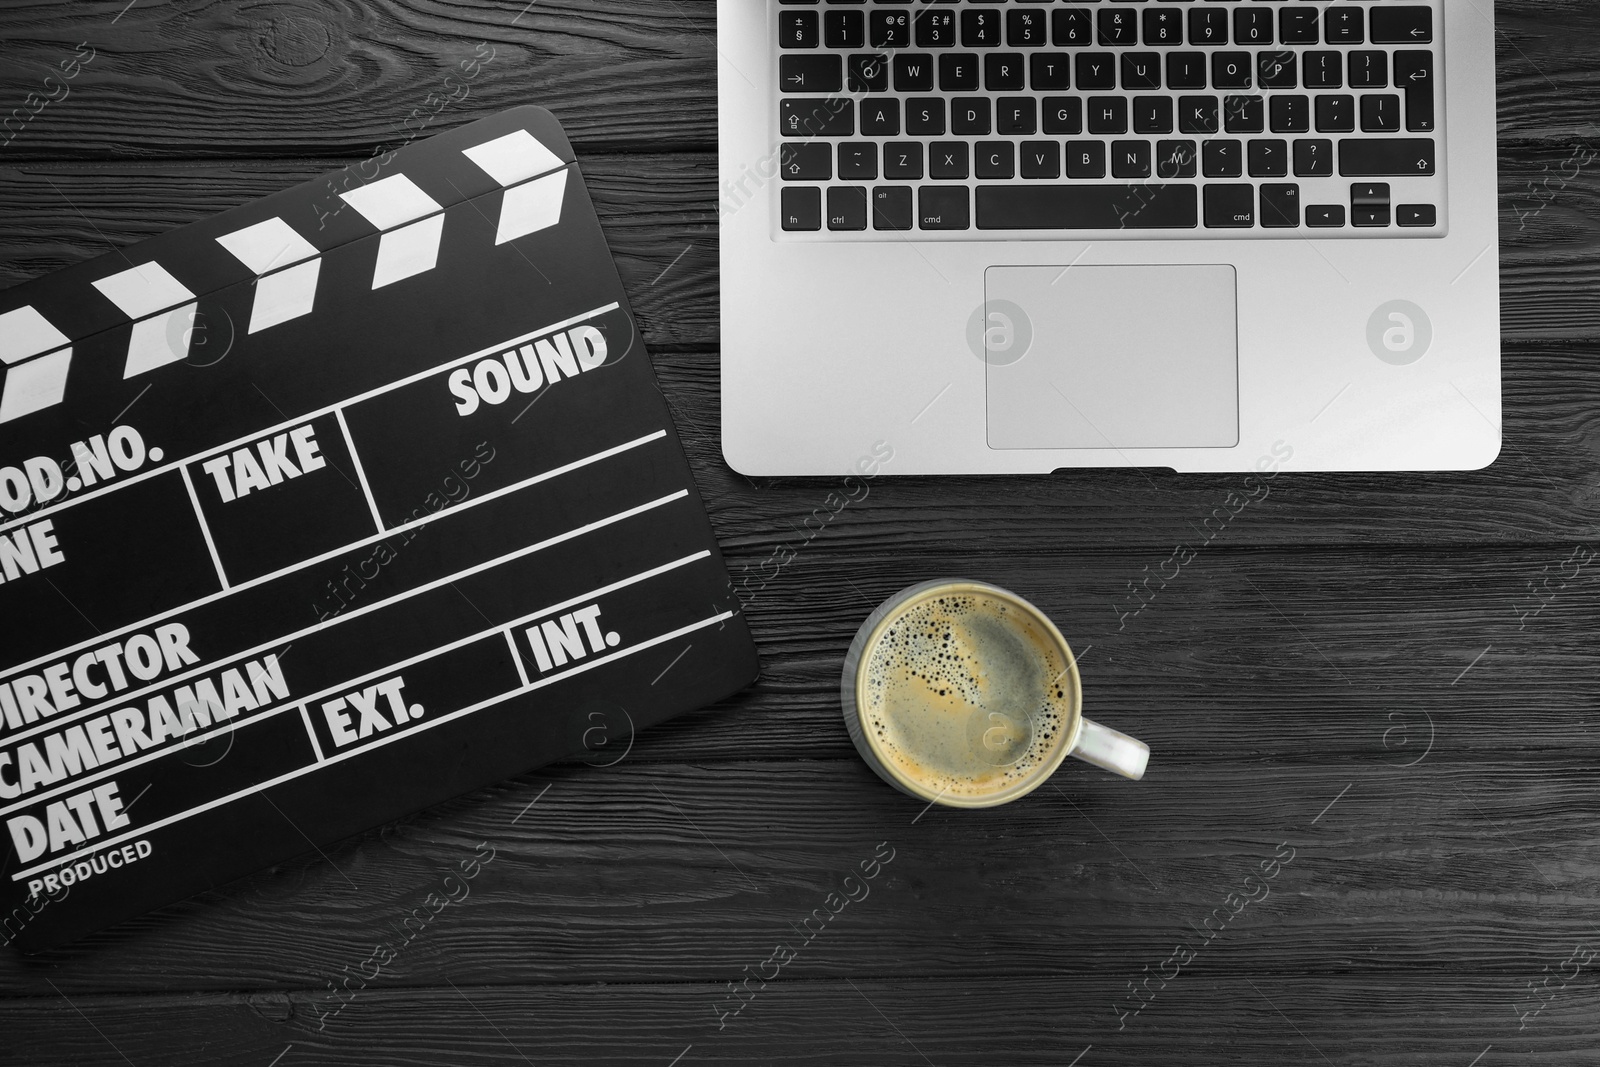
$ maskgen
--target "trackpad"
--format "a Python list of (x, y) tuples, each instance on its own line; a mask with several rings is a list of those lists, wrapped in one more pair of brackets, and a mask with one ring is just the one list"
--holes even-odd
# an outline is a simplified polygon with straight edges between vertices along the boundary
[(1238, 443), (1236, 270), (1229, 265), (1133, 266), (996, 266), (986, 270), (983, 334), (968, 341), (985, 354), (987, 382), (987, 440), (992, 448), (1097, 448), (1230, 447)]

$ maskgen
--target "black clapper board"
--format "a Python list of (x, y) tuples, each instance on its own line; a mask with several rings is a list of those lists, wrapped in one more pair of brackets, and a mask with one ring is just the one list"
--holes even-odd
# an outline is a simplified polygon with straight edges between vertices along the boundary
[(1, 293), (0, 297), (0, 824), (0, 932), (27, 951), (51, 946), (459, 794), (610, 740), (730, 695), (755, 679), (757, 657), (568, 140), (549, 112), (524, 106)]

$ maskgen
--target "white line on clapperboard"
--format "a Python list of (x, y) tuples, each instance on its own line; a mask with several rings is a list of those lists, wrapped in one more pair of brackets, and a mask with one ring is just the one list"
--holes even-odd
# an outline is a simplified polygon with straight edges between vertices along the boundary
[(107, 484), (103, 488), (84, 493), (21, 517), (0, 523), (1, 532), (121, 489), (160, 475), (176, 467), (186, 466), (209, 455), (225, 452), (283, 429), (289, 428), (395, 390), (457, 366), (506, 350), (543, 335), (557, 331), (617, 309), (621, 305), (614, 302), (529, 332), (368, 391), (304, 413), (294, 418), (258, 430), (229, 442)]
[(550, 684), (731, 618), (733, 611), (725, 611), (555, 675), (550, 676), (408, 729), (400, 733), (329, 758), (324, 763), (314, 763), (98, 843), (93, 846), (16, 873), (10, 879), (15, 882), (132, 839), (152, 833), (169, 825), (351, 758), (444, 724), (510, 698)]
[(179, 613), (219, 600), (385, 539), (397, 531), (425, 525), (479, 506), (542, 481), (547, 480), (665, 437), (665, 430), (654, 432), (552, 469), (468, 501), (397, 526), (381, 534), (348, 544), (232, 587), (223, 589), (198, 599), (61, 649), (0, 672), (1, 679), (150, 624)]
[[(187, 671), (72, 712), (42, 720), (37, 725), (14, 732), (6, 741), (7, 745), (42, 733), (51, 732), (110, 707), (123, 705), (147, 693), (162, 689), (316, 632), (326, 627), (336, 625), (519, 557), (686, 496), (685, 489), (640, 506), (606, 517), (527, 547), (495, 558), (339, 615), (239, 652), (204, 663)], [(213, 594), (205, 599), (173, 610), (181, 611), (218, 598), (224, 594)], [(74, 652), (81, 644), (61, 651), (46, 659), (53, 659)], [(92, 644), (116, 634), (109, 634), (86, 643)], [(156, 620), (164, 616), (155, 616), (136, 627)], [(473, 503), (483, 503), (498, 492)], [(326, 557), (320, 557), (300, 566), (312, 564)], [(521, 484), (506, 489), (522, 488)]]
[[(330, 694), (349, 691), (352, 687), (407, 668), (419, 662), (449, 653), (459, 648), (499, 633), (506, 635), (523, 687), (529, 686), (530, 682), (515, 643), (514, 630), (532, 621), (709, 557), (709, 550), (702, 550), (550, 606), (386, 666), (362, 676), (344, 681), (251, 716), (241, 722), (227, 722), (208, 732), (185, 735), (185, 744), (171, 746), (104, 768), (96, 773), (75, 777), (72, 781), (0, 808), (0, 816), (29, 807), (76, 788), (112, 776), (183, 750), (191, 743), (267, 721), (289, 711), (299, 709), (319, 763), (327, 762), (310, 721), (308, 708), (311, 703)], [(8, 747), (20, 738), (10, 738), (5, 742)]]

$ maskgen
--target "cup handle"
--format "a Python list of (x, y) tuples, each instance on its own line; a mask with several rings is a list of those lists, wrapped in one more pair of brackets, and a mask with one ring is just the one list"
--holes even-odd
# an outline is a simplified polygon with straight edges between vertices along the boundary
[(1082, 722), (1077, 741), (1070, 754), (1078, 759), (1133, 780), (1140, 780), (1145, 772), (1151, 751), (1146, 744), (1134, 738), (1085, 718)]

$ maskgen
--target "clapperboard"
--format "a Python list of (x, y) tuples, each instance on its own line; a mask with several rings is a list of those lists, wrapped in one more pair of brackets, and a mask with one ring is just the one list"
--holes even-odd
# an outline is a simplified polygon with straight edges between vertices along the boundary
[(24, 949), (44, 948), (529, 768), (726, 697), (756, 677), (756, 654), (568, 141), (549, 112), (527, 106), (495, 116), (0, 294), (0, 823), (5, 824), (0, 928)]

